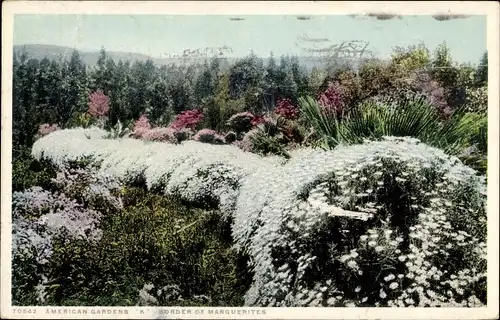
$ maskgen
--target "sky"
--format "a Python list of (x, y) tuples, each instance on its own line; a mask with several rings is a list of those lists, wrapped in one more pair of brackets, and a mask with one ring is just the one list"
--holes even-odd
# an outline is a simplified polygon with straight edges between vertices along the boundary
[(65, 46), (86, 51), (98, 51), (102, 46), (108, 51), (117, 51), (141, 53), (157, 58), (167, 57), (168, 54), (181, 54), (186, 49), (228, 46), (234, 51), (226, 56), (243, 57), (252, 51), (257, 55), (267, 57), (272, 51), (275, 56), (290, 54), (295, 55), (308, 55), (303, 51), (304, 46), (312, 47), (311, 43), (298, 42), (297, 37), (305, 35), (310, 38), (329, 38), (329, 43), (317, 43), (317, 47), (340, 43), (344, 41), (359, 40), (369, 42), (368, 48), (381, 58), (387, 58), (395, 46), (406, 46), (422, 42), (433, 52), (439, 44), (445, 41), (451, 52), (453, 59), (459, 62), (477, 63), (486, 49), (486, 16), (472, 16), (439, 21), (430, 16), (407, 16), (386, 20), (368, 16), (356, 17), (344, 15), (310, 16), (309, 20), (297, 19), (297, 16), (269, 15), (237, 16), (240, 20), (231, 20), (235, 16), (212, 15), (57, 15), (16, 15), (14, 19), (14, 45), (27, 44), (45, 44)]

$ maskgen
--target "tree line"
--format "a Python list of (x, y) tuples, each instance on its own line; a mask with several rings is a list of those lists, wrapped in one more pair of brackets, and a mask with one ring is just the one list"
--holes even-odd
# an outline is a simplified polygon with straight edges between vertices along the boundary
[(96, 66), (87, 66), (75, 50), (69, 59), (33, 59), (22, 53), (14, 53), (13, 66), (13, 143), (30, 146), (34, 141), (39, 126), (44, 123), (55, 123), (64, 128), (79, 125), (86, 113), (90, 94), (101, 89), (110, 101), (108, 117), (108, 124), (129, 123), (144, 114), (155, 125), (167, 125), (175, 115), (183, 111), (201, 107), (205, 110), (205, 127), (218, 130), (231, 115), (245, 111), (261, 114), (274, 109), (278, 98), (289, 99), (293, 104), (302, 96), (316, 96), (327, 88), (332, 81), (338, 81), (345, 87), (346, 95), (349, 104), (405, 86), (403, 80), (411, 76), (411, 71), (432, 67), (430, 71), (424, 71), (444, 90), (446, 103), (455, 106), (465, 103), (464, 86), (477, 87), (485, 86), (487, 82), (487, 55), (485, 54), (477, 67), (454, 64), (444, 44), (436, 52), (433, 58), (420, 47), (396, 50), (390, 62), (386, 63), (374, 60), (366, 61), (357, 69), (344, 62), (332, 62), (324, 68), (306, 69), (295, 56), (282, 56), (278, 59), (271, 54), (267, 62), (253, 54), (240, 59), (225, 70), (221, 66), (224, 58), (213, 58), (197, 64), (156, 66), (152, 61), (114, 61), (102, 48)]

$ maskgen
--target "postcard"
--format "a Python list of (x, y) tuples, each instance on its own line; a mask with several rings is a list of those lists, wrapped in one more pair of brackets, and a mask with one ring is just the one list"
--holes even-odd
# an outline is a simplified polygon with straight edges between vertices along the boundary
[(499, 247), (498, 157), (499, 81), (499, 3), (468, 1), (453, 2), (187, 1), (9, 1), (2, 3), (2, 70), (1, 317), (7, 319), (496, 319), (499, 315), (498, 267)]

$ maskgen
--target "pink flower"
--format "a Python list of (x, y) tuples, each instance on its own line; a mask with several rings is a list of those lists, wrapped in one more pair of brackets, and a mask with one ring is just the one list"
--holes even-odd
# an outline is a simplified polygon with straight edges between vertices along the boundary
[(193, 129), (203, 120), (204, 114), (203, 116), (203, 111), (200, 109), (192, 109), (194, 110), (189, 110), (181, 112), (174, 120), (169, 126), (171, 128), (176, 130), (184, 128), (188, 128)]
[(217, 131), (210, 129), (203, 129), (199, 131), (198, 131), (194, 137), (192, 138), (196, 141), (207, 143), (221, 144), (224, 143), (224, 137), (217, 132)]
[(168, 142), (169, 143), (177, 143), (177, 140), (175, 136), (175, 130), (171, 128), (166, 128), (158, 127), (146, 131), (143, 133), (142, 138), (146, 141)]
[(135, 123), (133, 134), (133, 136), (137, 137), (138, 138), (142, 137), (143, 135), (151, 129), (151, 126), (148, 119), (145, 115), (142, 115)]
[(46, 123), (39, 126), (39, 132), (40, 136), (44, 136), (50, 133), (59, 129), (58, 125), (56, 124), (54, 124), (50, 125)]
[(277, 114), (287, 119), (296, 119), (299, 113), (299, 109), (292, 104), (290, 100), (291, 99), (283, 99), (279, 98), (277, 104), (277, 105), (274, 111)]
[(91, 116), (100, 117), (106, 115), (109, 110), (109, 97), (105, 95), (102, 91), (103, 90), (97, 90), (97, 91), (90, 94), (89, 97), (90, 100), (88, 104), (88, 112)]

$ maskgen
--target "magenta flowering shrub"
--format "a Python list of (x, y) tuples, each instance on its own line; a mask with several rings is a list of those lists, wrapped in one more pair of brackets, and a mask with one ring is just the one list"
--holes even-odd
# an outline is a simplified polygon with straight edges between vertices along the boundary
[(255, 115), (251, 121), (252, 126), (257, 126), (266, 122), (267, 121), (265, 116), (263, 115)]
[(187, 128), (194, 130), (199, 123), (203, 120), (204, 116), (202, 109), (192, 109), (194, 110), (189, 110), (181, 112), (172, 122), (169, 126), (169, 128), (176, 130)]
[(145, 132), (142, 136), (142, 138), (146, 141), (166, 142), (171, 143), (177, 143), (177, 140), (175, 136), (175, 130), (171, 128), (158, 127), (149, 130)]
[(98, 117), (102, 117), (106, 115), (108, 113), (109, 109), (109, 98), (108, 96), (104, 94), (102, 90), (96, 90), (98, 91), (92, 93), (89, 95), (88, 112), (91, 116)]
[(224, 137), (217, 132), (217, 131), (210, 129), (203, 129), (199, 131), (198, 131), (194, 137), (192, 138), (196, 141), (207, 143), (218, 144), (224, 144)]
[(318, 102), (325, 112), (333, 114), (340, 118), (344, 117), (346, 106), (344, 100), (344, 89), (340, 83), (336, 82), (330, 84), (326, 91), (319, 95)]
[(250, 112), (240, 112), (242, 113), (233, 114), (235, 115), (231, 116), (227, 122), (227, 125), (233, 130), (238, 133), (241, 133), (246, 132), (251, 129), (254, 124), (254, 120), (255, 116)]
[(282, 98), (278, 99), (277, 105), (274, 111), (277, 114), (287, 119), (295, 119), (298, 117), (299, 113), (299, 109), (291, 103), (290, 99), (280, 99)]
[(58, 125), (56, 124), (48, 125), (50, 124), (46, 123), (39, 126), (39, 130), (38, 132), (40, 136), (44, 136), (50, 133), (59, 129), (60, 129)]

